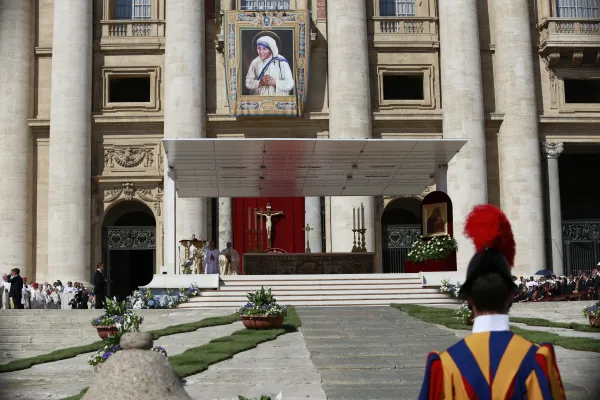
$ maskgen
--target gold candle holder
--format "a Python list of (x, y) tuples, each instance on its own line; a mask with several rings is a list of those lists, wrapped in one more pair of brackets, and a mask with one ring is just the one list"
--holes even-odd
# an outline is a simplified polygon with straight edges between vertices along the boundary
[[(356, 235), (358, 231), (357, 229), (352, 229), (353, 235), (353, 246), (351, 252), (357, 252), (359, 251), (357, 246)], [(359, 238), (359, 242), (360, 244), (360, 240)]]
[(359, 251), (362, 252), (366, 252), (366, 240), (365, 236), (366, 232), (366, 229), (363, 228), (359, 230), (362, 237), (362, 245), (360, 245), (360, 235), (359, 238)]

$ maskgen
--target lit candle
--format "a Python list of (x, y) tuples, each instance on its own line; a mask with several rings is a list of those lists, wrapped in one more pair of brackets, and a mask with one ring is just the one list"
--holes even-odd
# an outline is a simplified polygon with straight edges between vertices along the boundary
[(248, 230), (251, 230), (252, 226), (251, 225), (251, 209), (252, 208), (248, 207)]
[(356, 230), (356, 210), (354, 206), (353, 209), (353, 230)]
[(360, 212), (359, 208), (356, 209), (357, 221), (357, 230), (359, 230), (361, 229), (361, 225)]
[(361, 205), (361, 217), (362, 221), (361, 226), (362, 224), (362, 229), (366, 228), (365, 227), (364, 210), (364, 206), (362, 202)]

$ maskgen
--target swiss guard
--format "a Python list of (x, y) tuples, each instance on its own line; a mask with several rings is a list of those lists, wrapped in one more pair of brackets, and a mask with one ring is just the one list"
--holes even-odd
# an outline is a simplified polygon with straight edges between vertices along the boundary
[(511, 274), (515, 256), (515, 243), (510, 223), (502, 211), (494, 206), (485, 204), (474, 207), (465, 224), (465, 235), (473, 240), (477, 252), (470, 261), (465, 282), (460, 289), (459, 297), (466, 300), (475, 317), (472, 334), (441, 353), (431, 352), (428, 357), (425, 376), (419, 399), (423, 400), (454, 399), (458, 400), (479, 399), (499, 400), (512, 399), (545, 400), (565, 400), (565, 395), (552, 344), (537, 345), (510, 331), (508, 314), (516, 289)]

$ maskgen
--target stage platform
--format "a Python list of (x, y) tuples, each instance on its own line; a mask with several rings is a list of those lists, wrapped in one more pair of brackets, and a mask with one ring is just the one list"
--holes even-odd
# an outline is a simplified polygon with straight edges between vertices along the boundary
[(325, 274), (369, 274), (375, 272), (375, 253), (366, 252), (362, 253), (354, 253), (247, 253), (243, 254), (243, 270), (244, 275), (299, 275), (312, 274), (316, 275)]

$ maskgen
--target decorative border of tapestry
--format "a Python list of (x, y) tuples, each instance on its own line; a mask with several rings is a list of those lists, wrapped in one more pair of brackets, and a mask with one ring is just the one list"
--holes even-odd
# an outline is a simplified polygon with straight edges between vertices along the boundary
[(224, 21), (226, 35), (224, 49), (226, 83), (230, 112), (231, 116), (289, 116), (302, 117), (308, 91), (310, 28), (309, 10), (300, 11), (276, 11), (272, 12), (252, 11), (226, 11)]

